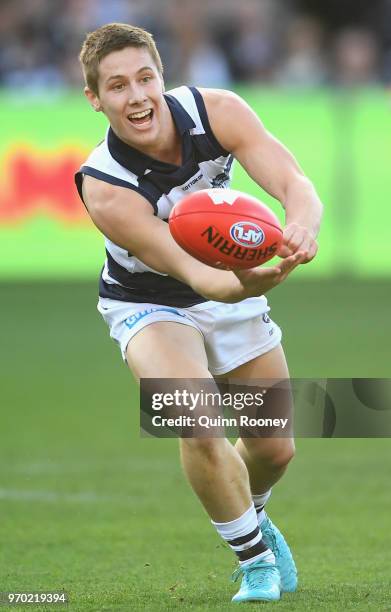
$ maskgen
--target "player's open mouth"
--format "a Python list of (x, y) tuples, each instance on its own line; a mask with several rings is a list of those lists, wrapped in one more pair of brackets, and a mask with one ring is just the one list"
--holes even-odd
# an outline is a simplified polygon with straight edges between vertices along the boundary
[(146, 125), (150, 123), (152, 119), (153, 115), (153, 109), (149, 109), (147, 110), (129, 114), (127, 117), (128, 119), (133, 125), (138, 126)]

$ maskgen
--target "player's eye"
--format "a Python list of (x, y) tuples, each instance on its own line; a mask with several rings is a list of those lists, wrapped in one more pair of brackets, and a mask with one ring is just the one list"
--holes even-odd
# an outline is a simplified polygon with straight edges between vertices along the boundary
[(112, 89), (116, 91), (119, 91), (123, 89), (124, 88), (124, 84), (122, 83), (116, 83), (118, 84), (113, 85)]
[(151, 80), (152, 80), (153, 77), (149, 75), (145, 75), (147, 76), (143, 76), (142, 79), (141, 79), (143, 83), (147, 83)]

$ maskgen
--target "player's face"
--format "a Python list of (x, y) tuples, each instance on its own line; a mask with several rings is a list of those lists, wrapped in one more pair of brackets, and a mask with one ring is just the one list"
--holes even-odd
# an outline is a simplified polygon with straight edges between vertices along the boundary
[(150, 54), (146, 48), (127, 47), (119, 51), (115, 51), (104, 57), (99, 66), (99, 96), (88, 96), (96, 110), (101, 110), (106, 114), (113, 129), (118, 136), (130, 145), (141, 148), (150, 146), (158, 140), (163, 121), (166, 104), (163, 95), (163, 83), (161, 75)]

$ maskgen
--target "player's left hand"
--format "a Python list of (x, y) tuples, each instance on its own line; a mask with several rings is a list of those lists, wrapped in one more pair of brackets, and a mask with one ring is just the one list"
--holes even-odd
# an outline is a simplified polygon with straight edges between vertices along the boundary
[(299, 251), (303, 252), (303, 259), (301, 263), (308, 263), (314, 258), (317, 253), (318, 247), (316, 240), (310, 230), (306, 227), (297, 223), (290, 223), (283, 229), (283, 241), (281, 246), (277, 253), (279, 257), (284, 258), (288, 257)]

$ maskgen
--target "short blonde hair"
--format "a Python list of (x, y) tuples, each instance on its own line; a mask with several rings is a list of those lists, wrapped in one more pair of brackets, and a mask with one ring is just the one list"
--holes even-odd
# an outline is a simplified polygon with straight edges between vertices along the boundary
[(82, 65), (86, 85), (98, 96), (99, 64), (105, 56), (114, 51), (122, 50), (127, 47), (131, 47), (146, 48), (149, 52), (157, 67), (162, 76), (163, 72), (163, 67), (160, 55), (156, 47), (152, 34), (139, 27), (120, 23), (111, 23), (103, 26), (88, 34), (82, 46), (79, 58)]

